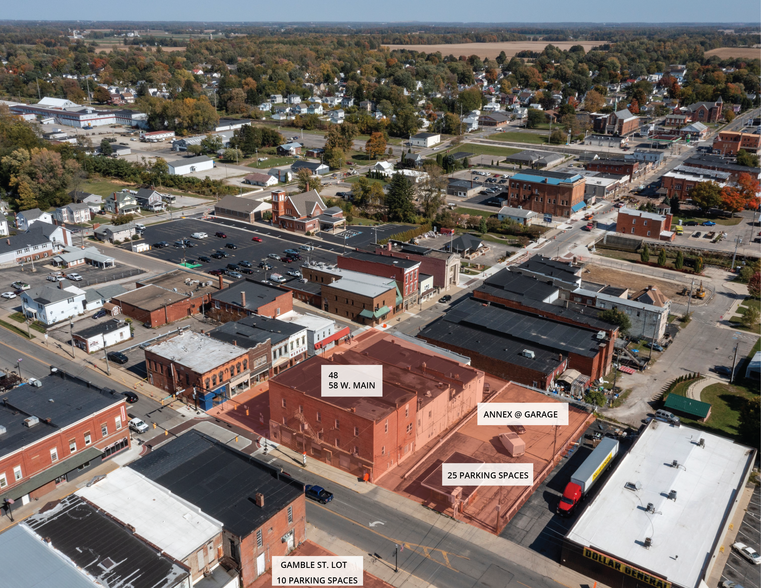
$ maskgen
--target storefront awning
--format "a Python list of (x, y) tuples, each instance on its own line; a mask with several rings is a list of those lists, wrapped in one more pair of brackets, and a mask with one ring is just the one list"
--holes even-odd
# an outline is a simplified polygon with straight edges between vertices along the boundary
[(331, 343), (349, 335), (351, 331), (348, 326), (328, 337), (314, 344), (315, 349), (319, 349), (325, 347)]
[(577, 212), (583, 208), (587, 204), (583, 201), (578, 203), (571, 208), (573, 212)]
[(373, 312), (367, 309), (365, 309), (359, 313), (359, 316), (366, 318), (380, 318), (384, 316), (390, 312), (390, 309), (386, 306), (384, 306)]

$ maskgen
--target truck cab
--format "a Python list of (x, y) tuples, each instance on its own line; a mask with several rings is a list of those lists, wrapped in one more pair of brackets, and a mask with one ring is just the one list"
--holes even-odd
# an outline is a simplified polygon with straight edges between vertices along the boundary
[(579, 485), (572, 482), (569, 482), (566, 487), (557, 508), (557, 514), (563, 516), (567, 516), (572, 513), (572, 512), (580, 501), (582, 497), (582, 489)]

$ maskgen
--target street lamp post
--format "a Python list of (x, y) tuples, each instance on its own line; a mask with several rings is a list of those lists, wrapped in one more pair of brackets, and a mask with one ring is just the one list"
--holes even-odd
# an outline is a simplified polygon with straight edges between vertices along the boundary
[(17, 361), (17, 368), (18, 374), (20, 379), (22, 379), (21, 371), (20, 366), (21, 366), (22, 358), (19, 358)]

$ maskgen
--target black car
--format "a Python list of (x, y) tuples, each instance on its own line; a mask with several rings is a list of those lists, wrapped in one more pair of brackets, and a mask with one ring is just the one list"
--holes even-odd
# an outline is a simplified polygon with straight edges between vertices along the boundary
[(99, 319), (108, 315), (109, 314), (107, 310), (103, 309), (101, 309), (93, 315), (92, 319)]
[(229, 263), (231, 264), (227, 264), (227, 268), (234, 271), (238, 271), (239, 269), (238, 265), (233, 263)]
[(248, 267), (239, 267), (237, 271), (244, 274), (253, 274), (254, 272), (254, 270)]
[(127, 356), (123, 353), (117, 351), (113, 351), (106, 354), (109, 360), (119, 364), (126, 364), (129, 360)]
[(266, 269), (264, 270), (268, 270), (272, 269), (272, 267), (269, 263), (263, 261), (258, 264), (259, 268)]
[(696, 221), (688, 221), (683, 223), (684, 226), (697, 226), (699, 223)]
[(242, 260), (238, 262), (238, 265), (244, 267), (249, 268), (253, 267), (252, 266), (251, 262), (244, 260)]
[(731, 368), (724, 366), (716, 366), (714, 369), (715, 373), (716, 373), (722, 376), (731, 377), (732, 373), (732, 372)]
[(216, 252), (221, 256), (221, 257), (226, 258), (230, 255), (225, 251), (221, 249)]
[(452, 296), (450, 295), (446, 295), (441, 298), (440, 298), (438, 302), (441, 303), (445, 303), (449, 302), (452, 298)]
[(231, 249), (236, 249), (238, 248), (236, 244), (232, 243), (227, 243), (225, 246), (226, 248)]
[(323, 504), (328, 504), (326, 503), (333, 500), (333, 494), (320, 486), (314, 485), (307, 485), (305, 488), (305, 492), (306, 496)]
[(133, 392), (129, 391), (127, 391), (122, 393), (125, 398), (127, 403), (136, 403), (139, 399), (138, 395)]
[(152, 245), (152, 248), (157, 249), (159, 249), (164, 248), (169, 246), (169, 243), (165, 241), (160, 241), (162, 242), (158, 242)]
[(219, 252), (215, 252), (211, 254), (211, 257), (215, 259), (220, 259), (226, 256)]
[(196, 247), (197, 245), (197, 243), (187, 239), (185, 239), (184, 242), (185, 247), (190, 248)]
[(199, 256), (198, 259), (198, 261), (205, 263), (209, 263), (211, 262), (211, 258), (206, 256)]
[(294, 260), (299, 260), (301, 259), (301, 255), (298, 253), (289, 253), (285, 256), (287, 257)]

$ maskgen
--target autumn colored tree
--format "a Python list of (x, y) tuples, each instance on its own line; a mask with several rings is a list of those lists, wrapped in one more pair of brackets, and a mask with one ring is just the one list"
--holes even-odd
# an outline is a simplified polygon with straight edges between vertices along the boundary
[(731, 212), (732, 216), (746, 208), (754, 209), (758, 208), (759, 189), (759, 181), (747, 173), (742, 173), (738, 178), (735, 186), (727, 185), (720, 191), (721, 199), (720, 208)]
[(386, 140), (383, 134), (379, 132), (375, 132), (366, 140), (365, 151), (370, 159), (376, 159), (384, 154), (386, 150)]
[(748, 290), (750, 295), (756, 298), (761, 298), (761, 272), (755, 272), (751, 277), (748, 283)]
[(584, 110), (588, 112), (597, 112), (603, 107), (605, 103), (604, 98), (600, 93), (595, 90), (589, 90), (586, 95), (583, 106)]
[(98, 86), (93, 92), (93, 99), (101, 104), (105, 104), (111, 100), (111, 94), (106, 88), (102, 86)]
[(296, 176), (297, 184), (299, 189), (302, 193), (311, 190), (320, 191), (322, 187), (320, 178), (317, 176), (313, 176), (309, 170), (305, 168), (298, 169)]
[(703, 211), (719, 206), (722, 202), (722, 190), (720, 186), (714, 182), (701, 182), (691, 189), (689, 196), (695, 205), (699, 206)]
[(629, 111), (633, 114), (639, 114), (640, 110), (639, 103), (638, 101), (635, 97), (631, 102), (629, 106)]
[(723, 112), (723, 116), (726, 122), (732, 122), (735, 118), (736, 116), (733, 110), (729, 108), (726, 108)]

